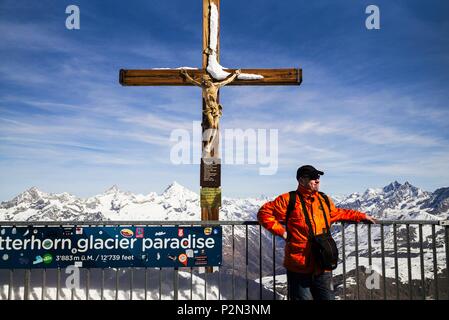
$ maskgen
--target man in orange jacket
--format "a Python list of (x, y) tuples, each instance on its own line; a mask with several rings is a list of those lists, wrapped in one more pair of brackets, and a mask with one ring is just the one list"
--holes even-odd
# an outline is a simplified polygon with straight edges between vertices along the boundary
[[(376, 223), (375, 219), (359, 211), (337, 208), (329, 197), (319, 192), (320, 176), (325, 173), (308, 164), (297, 169), (298, 186), (296, 193), (285, 193), (279, 196), (275, 200), (265, 203), (258, 212), (258, 220), (262, 226), (275, 235), (282, 237), (286, 240), (284, 265), (287, 270), (287, 276), (290, 300), (333, 300), (334, 296), (331, 287), (331, 280), (332, 276), (330, 270), (326, 270), (316, 261), (316, 257), (312, 252), (310, 225), (314, 236), (318, 236), (327, 232), (331, 223), (338, 221), (347, 221)], [(296, 199), (290, 202), (290, 213), (286, 215), (289, 207), (290, 194), (296, 195)], [(288, 221), (286, 226), (282, 225), (286, 220), (286, 216)]]

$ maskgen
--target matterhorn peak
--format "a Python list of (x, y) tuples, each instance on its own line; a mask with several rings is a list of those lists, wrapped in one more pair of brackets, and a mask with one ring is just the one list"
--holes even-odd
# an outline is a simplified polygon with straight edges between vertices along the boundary
[(188, 195), (189, 198), (193, 196), (193, 197), (197, 196), (194, 192), (188, 189), (177, 182), (173, 181), (164, 191), (162, 195), (166, 197), (171, 197), (177, 195), (177, 196), (184, 195)]
[(114, 184), (114, 185), (105, 191), (105, 194), (114, 194), (120, 192), (120, 191), (117, 185)]
[(184, 189), (184, 187), (176, 181), (173, 181), (164, 191), (163, 193), (165, 193), (171, 190), (180, 190)]

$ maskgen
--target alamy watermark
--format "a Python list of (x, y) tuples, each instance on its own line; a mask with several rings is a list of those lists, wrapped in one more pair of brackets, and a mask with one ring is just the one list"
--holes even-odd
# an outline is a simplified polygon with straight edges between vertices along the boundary
[(380, 28), (380, 10), (378, 6), (374, 5), (370, 5), (366, 7), (365, 13), (370, 15), (366, 18), (365, 23), (365, 25), (368, 30), (370, 30), (374, 29), (379, 30)]
[(70, 265), (65, 269), (65, 273), (70, 275), (67, 277), (65, 282), (66, 288), (71, 289), (80, 289), (80, 271), (79, 267), (74, 265)]
[(76, 5), (70, 5), (66, 7), (66, 14), (70, 15), (66, 18), (65, 25), (67, 29), (72, 30), (74, 29), (79, 30), (80, 28), (80, 10), (78, 6)]
[[(253, 129), (255, 128), (243, 129), (236, 128), (230, 129), (224, 129), (222, 134), (217, 135), (216, 129), (205, 130), (202, 134), (201, 122), (195, 120), (192, 124), (192, 131), (184, 129), (176, 129), (171, 132), (170, 136), (170, 140), (173, 144), (170, 151), (170, 161), (174, 164), (200, 164), (201, 158), (206, 162), (216, 160), (219, 154), (221, 158), (221, 163), (228, 165), (259, 165), (259, 175), (275, 175), (278, 169), (278, 129)], [(198, 143), (201, 141), (205, 146), (201, 155), (201, 147)], [(219, 136), (213, 143), (209, 143), (210, 138)]]
[(372, 266), (368, 266), (364, 271), (367, 276), (365, 281), (365, 285), (367, 289), (371, 290), (376, 289), (376, 290), (380, 289), (380, 273)]

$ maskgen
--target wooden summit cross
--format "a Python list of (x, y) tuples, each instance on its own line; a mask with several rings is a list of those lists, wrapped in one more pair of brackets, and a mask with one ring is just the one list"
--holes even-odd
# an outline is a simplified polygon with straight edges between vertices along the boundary
[(120, 70), (120, 84), (127, 86), (189, 86), (196, 85), (202, 87), (203, 94), (202, 105), (203, 111), (202, 124), (203, 140), (200, 172), (201, 202), (201, 220), (219, 220), (219, 209), (221, 205), (221, 165), (218, 150), (218, 139), (219, 129), (218, 122), (222, 111), (219, 102), (219, 87), (226, 85), (299, 85), (302, 81), (302, 70), (298, 68), (282, 69), (225, 69), (219, 65), (219, 10), (220, 0), (203, 0), (203, 36), (202, 69), (161, 69), (139, 70)]

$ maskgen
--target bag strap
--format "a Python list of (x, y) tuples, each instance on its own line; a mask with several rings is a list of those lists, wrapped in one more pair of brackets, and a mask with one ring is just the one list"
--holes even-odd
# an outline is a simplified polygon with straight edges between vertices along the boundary
[[(296, 195), (298, 195), (300, 199), (302, 207), (306, 222), (309, 228), (309, 232), (311, 237), (315, 236), (314, 235), (313, 230), (308, 211), (303, 198), (301, 194), (295, 190), (289, 192), (289, 201), (286, 214), (285, 224), (287, 232), (287, 238), (288, 236), (288, 222), (290, 214), (294, 210), (296, 202)], [(330, 230), (329, 224), (325, 213), (323, 204), (321, 199), (318, 195), (318, 199), (323, 210), (323, 216), (326, 224), (327, 232), (331, 231)], [(330, 202), (328, 196), (322, 192), (318, 193), (324, 198), (326, 205), (330, 213)]]
[(313, 227), (312, 227), (310, 219), (307, 208), (304, 201), (303, 196), (298, 191), (298, 195), (300, 199), (303, 211), (303, 214), (305, 218), (307, 224), (309, 228), (309, 235), (310, 239), (313, 239), (314, 237)]
[(324, 199), (329, 211), (330, 211), (330, 202), (328, 196), (323, 192), (319, 191), (319, 193)]
[(286, 214), (285, 223), (287, 234), (287, 238), (289, 237), (288, 230), (288, 222), (290, 215), (294, 209), (295, 208), (296, 200), (296, 190), (294, 191), (290, 191), (289, 194), (289, 201)]
[(320, 198), (318, 197), (320, 204), (320, 205), (323, 209), (323, 214), (326, 226), (327, 232), (329, 233), (330, 228), (328, 223), (327, 218), (325, 213), (323, 204)]
[[(327, 231), (328, 233), (330, 229), (327, 219), (326, 215), (324, 211), (324, 207), (320, 197), (318, 196), (319, 201), (321, 206), (323, 209), (323, 213), (326, 225)], [(328, 210), (330, 214), (330, 202), (328, 197), (325, 193), (321, 192), (318, 193), (324, 198), (324, 199), (328, 209)]]

